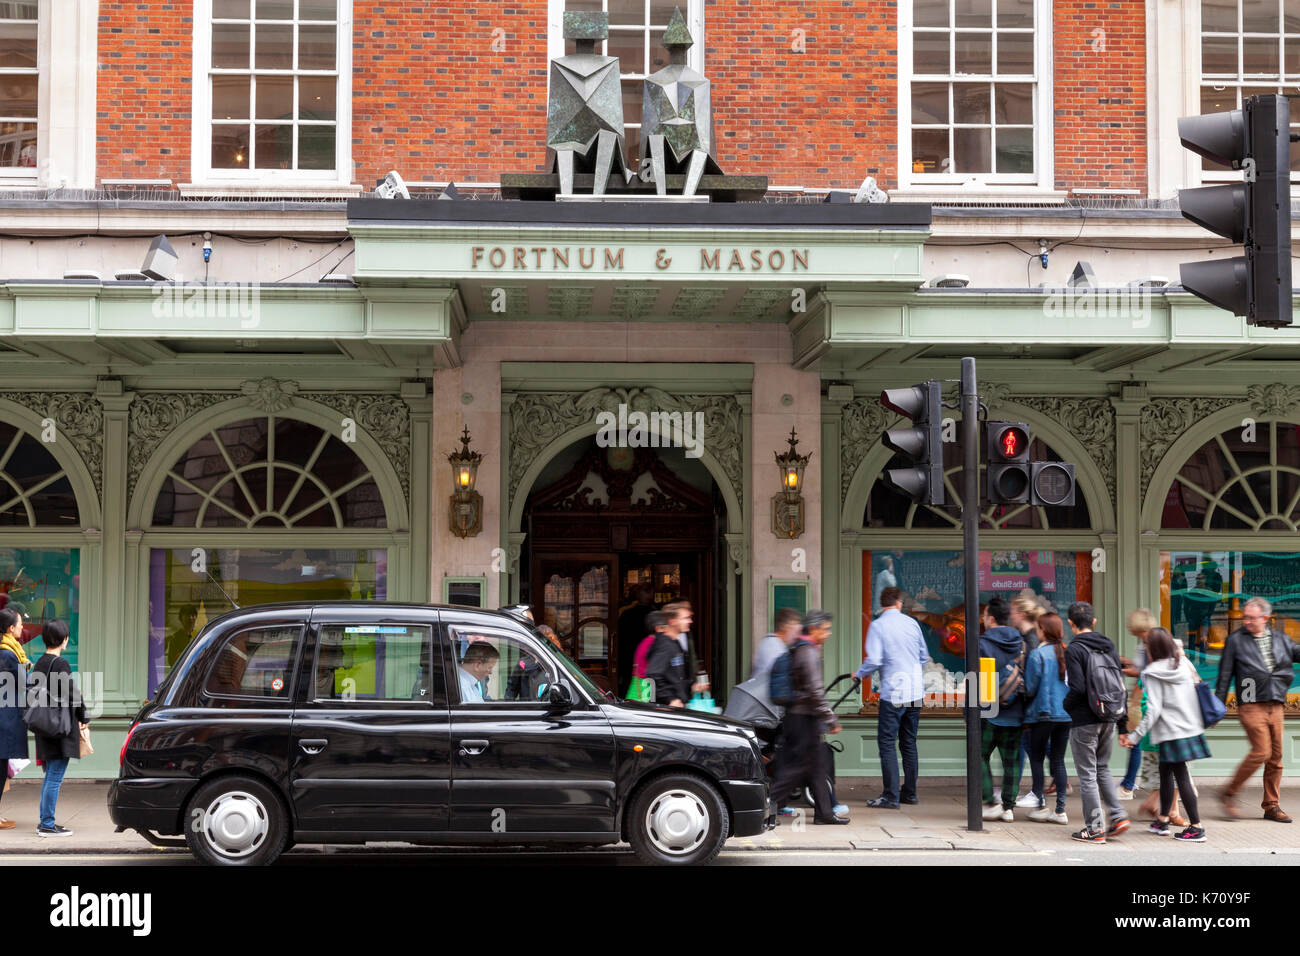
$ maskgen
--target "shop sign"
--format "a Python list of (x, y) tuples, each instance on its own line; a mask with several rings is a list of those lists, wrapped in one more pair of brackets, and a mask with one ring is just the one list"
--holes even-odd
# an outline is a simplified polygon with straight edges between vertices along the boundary
[(567, 270), (614, 272), (625, 271), (647, 273), (654, 271), (698, 273), (761, 273), (792, 274), (810, 271), (811, 249), (805, 248), (695, 246), (691, 247), (607, 246), (566, 246), (474, 246), (469, 249), (471, 271), (509, 272), (561, 272)]

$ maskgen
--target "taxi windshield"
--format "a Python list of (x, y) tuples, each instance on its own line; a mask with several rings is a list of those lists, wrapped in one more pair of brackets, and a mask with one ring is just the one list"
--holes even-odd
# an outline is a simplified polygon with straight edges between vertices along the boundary
[(569, 677), (586, 691), (593, 701), (600, 702), (607, 700), (607, 694), (596, 686), (582, 669), (539, 630), (533, 627), (533, 633), (545, 647), (549, 648), (555, 658), (559, 661)]

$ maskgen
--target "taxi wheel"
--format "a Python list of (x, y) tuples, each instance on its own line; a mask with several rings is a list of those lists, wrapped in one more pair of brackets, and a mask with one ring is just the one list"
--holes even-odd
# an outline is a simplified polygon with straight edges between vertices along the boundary
[(226, 776), (209, 782), (199, 787), (187, 806), (186, 840), (193, 855), (203, 863), (220, 866), (258, 866), (273, 863), (286, 847), (288, 839), (287, 817), (281, 799), (269, 786), (252, 777)]
[(671, 774), (653, 779), (638, 792), (629, 810), (628, 829), (631, 845), (641, 862), (657, 865), (696, 865), (710, 862), (718, 855), (730, 829), (727, 807), (717, 790), (700, 777), (687, 774)]

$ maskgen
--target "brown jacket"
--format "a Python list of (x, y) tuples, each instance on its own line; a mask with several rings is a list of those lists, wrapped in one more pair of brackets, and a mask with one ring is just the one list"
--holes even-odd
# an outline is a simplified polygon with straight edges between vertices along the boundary
[(839, 722), (824, 695), (822, 672), (822, 652), (819, 646), (800, 640), (792, 650), (792, 664), (793, 702), (786, 712), (798, 715), (820, 717), (825, 731), (833, 727)]

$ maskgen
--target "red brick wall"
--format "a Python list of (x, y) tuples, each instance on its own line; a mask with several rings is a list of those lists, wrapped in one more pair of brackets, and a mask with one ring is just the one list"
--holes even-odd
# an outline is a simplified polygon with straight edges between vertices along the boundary
[(1055, 175), (1057, 188), (1137, 188), (1146, 194), (1146, 115), (1145, 4), (1139, 0), (1113, 0), (1107, 3), (1084, 0), (1055, 0), (1054, 7), (1054, 44)]
[(544, 168), (547, 88), (547, 0), (447, 4), (377, 0), (353, 0), (353, 138), (354, 182), (369, 186), (394, 167), (409, 181), (497, 181), (502, 171), (539, 171)]
[(187, 0), (172, 2), (99, 2), (99, 33), (97, 99), (98, 178), (165, 178), (177, 183), (190, 182), (190, 119), (192, 104), (192, 3)]
[[(768, 175), (773, 185), (830, 186), (856, 189), (867, 175), (874, 175), (883, 189), (897, 185), (897, 5), (895, 1), (866, 3), (861, 0), (840, 0), (786, 4), (755, 0), (722, 0), (706, 3), (705, 20), (708, 44), (704, 69), (713, 84), (719, 162), (726, 173)], [(795, 30), (803, 30), (804, 52), (794, 52)]]

